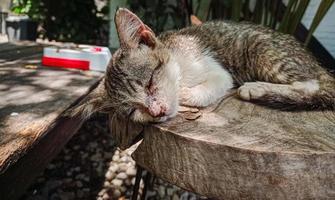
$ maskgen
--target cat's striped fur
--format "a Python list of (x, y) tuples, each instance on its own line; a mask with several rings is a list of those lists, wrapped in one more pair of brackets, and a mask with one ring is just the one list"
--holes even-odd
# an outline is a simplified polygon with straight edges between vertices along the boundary
[[(248, 23), (238, 23), (217, 21), (205, 23), (201, 25), (189, 27), (176, 31), (166, 32), (157, 37), (139, 18), (126, 9), (119, 9), (115, 17), (115, 21), (119, 36), (121, 47), (114, 53), (113, 58), (107, 70), (105, 78), (99, 90), (89, 97), (77, 111), (84, 110), (90, 104), (93, 111), (108, 107), (119, 113), (129, 115), (135, 121), (143, 122), (154, 121), (163, 121), (175, 115), (180, 104), (191, 106), (207, 106), (223, 96), (233, 87), (238, 87), (238, 94), (240, 98), (249, 101), (253, 101), (276, 107), (287, 109), (335, 109), (335, 80), (316, 60), (304, 47), (291, 36), (277, 32), (261, 26)], [(100, 97), (99, 106), (89, 103), (98, 97)]]

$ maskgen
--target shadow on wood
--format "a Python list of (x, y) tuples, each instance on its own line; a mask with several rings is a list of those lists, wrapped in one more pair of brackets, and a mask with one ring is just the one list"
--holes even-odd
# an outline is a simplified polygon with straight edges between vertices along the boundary
[(40, 63), (43, 46), (35, 43), (9, 43), (0, 45), (0, 125), (0, 199), (18, 199), (36, 176), (42, 171), (47, 164), (61, 149), (80, 127), (84, 119), (74, 118), (63, 118), (59, 116), (71, 105), (75, 105), (79, 100), (87, 95), (89, 91), (96, 86), (102, 74), (91, 72), (83, 72), (72, 70), (64, 70), (42, 67)]
[[(318, 199), (335, 198), (335, 113), (331, 111), (288, 112), (273, 110), (250, 103), (241, 101), (234, 97), (230, 97), (219, 104), (217, 109), (211, 111), (210, 109), (202, 110), (202, 116), (196, 120), (192, 121), (185, 120), (181, 114), (174, 119), (162, 124), (144, 126), (144, 139), (133, 155), (137, 164), (169, 182), (191, 191), (210, 197), (224, 199)], [(120, 133), (125, 131), (124, 125), (114, 125), (121, 122), (110, 120), (111, 127), (118, 127)], [(132, 139), (138, 134), (140, 129), (128, 130), (127, 138)], [(122, 140), (124, 145), (126, 139), (124, 134)], [(120, 137), (115, 138), (120, 141)]]

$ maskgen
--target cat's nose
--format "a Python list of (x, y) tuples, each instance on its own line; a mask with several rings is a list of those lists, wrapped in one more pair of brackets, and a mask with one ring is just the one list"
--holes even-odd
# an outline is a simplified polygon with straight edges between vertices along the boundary
[(160, 104), (154, 103), (152, 104), (148, 107), (148, 113), (153, 117), (161, 117), (166, 115), (167, 110), (166, 106)]

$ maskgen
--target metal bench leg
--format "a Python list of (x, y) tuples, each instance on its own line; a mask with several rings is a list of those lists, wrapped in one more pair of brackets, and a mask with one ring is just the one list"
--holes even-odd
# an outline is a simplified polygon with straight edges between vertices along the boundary
[(142, 177), (143, 169), (143, 168), (138, 165), (137, 166), (137, 171), (136, 175), (135, 182), (133, 189), (132, 200), (137, 200), (138, 195), (139, 191), (140, 182)]
[(147, 172), (144, 179), (144, 186), (141, 198), (141, 200), (145, 200), (146, 199), (146, 195), (148, 188), (152, 188), (153, 182), (152, 178), (153, 179), (152, 175), (148, 170)]

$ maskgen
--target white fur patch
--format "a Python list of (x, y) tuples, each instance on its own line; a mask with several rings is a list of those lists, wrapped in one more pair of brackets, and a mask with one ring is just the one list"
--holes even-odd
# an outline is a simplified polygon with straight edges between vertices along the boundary
[(161, 80), (158, 82), (158, 86), (160, 93), (159, 95), (164, 99), (168, 106), (167, 112), (167, 116), (168, 115), (172, 117), (176, 115), (178, 108), (178, 95), (177, 90), (178, 92), (180, 77), (181, 79), (180, 66), (176, 60), (172, 55), (164, 68), (164, 74), (165, 75), (161, 76)]
[(320, 87), (318, 81), (313, 79), (314, 80), (311, 80), (303, 82), (295, 82), (292, 84), (295, 89), (304, 91), (304, 92), (308, 94), (312, 94), (318, 91)]
[(202, 107), (207, 106), (213, 103), (217, 100), (225, 95), (229, 89), (233, 88), (233, 79), (230, 73), (218, 62), (213, 58), (209, 51), (203, 52), (198, 52), (196, 47), (189, 51), (180, 53), (176, 55), (178, 62), (180, 66), (181, 74), (180, 87), (181, 89), (179, 94), (180, 96), (179, 98), (182, 104), (190, 106), (198, 106)]

